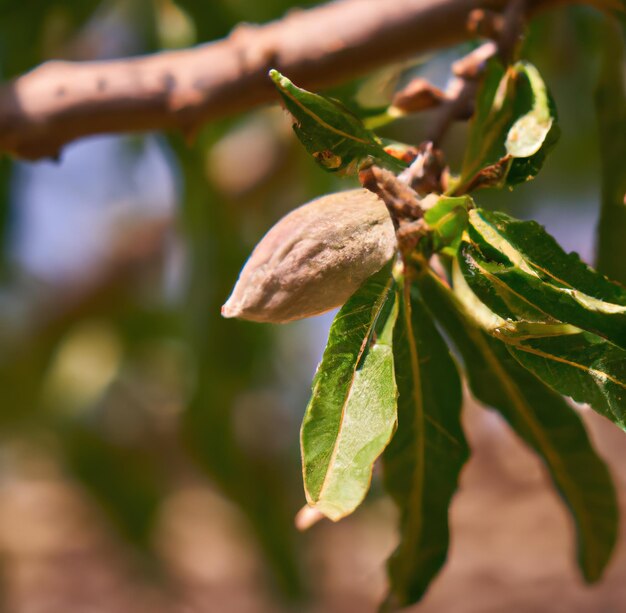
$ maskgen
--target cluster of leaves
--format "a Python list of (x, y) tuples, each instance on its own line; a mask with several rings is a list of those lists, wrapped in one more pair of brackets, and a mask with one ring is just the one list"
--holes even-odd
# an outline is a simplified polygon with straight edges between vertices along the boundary
[[(385, 604), (391, 608), (418, 602), (446, 560), (448, 544), (448, 508), (469, 453), (460, 419), (462, 402), (461, 369), (475, 398), (499, 412), (512, 428), (542, 459), (575, 524), (579, 567), (587, 582), (598, 580), (609, 559), (618, 534), (618, 512), (614, 488), (607, 468), (592, 447), (581, 420), (564, 397), (586, 404), (621, 428), (626, 428), (626, 289), (585, 265), (576, 254), (567, 254), (540, 225), (478, 208), (469, 193), (483, 186), (508, 188), (534, 177), (559, 135), (554, 104), (536, 67), (522, 61), (505, 68), (493, 60), (487, 70), (477, 101), (462, 169), (426, 214), (427, 233), (413, 252), (391, 262), (362, 285), (335, 316), (301, 429), (304, 483), (308, 504), (334, 521), (353, 513), (368, 492), (375, 461), (382, 456), (383, 484), (400, 509), (400, 542), (389, 562), (390, 592)], [(380, 140), (338, 102), (300, 89), (274, 70), (271, 75), (296, 123), (294, 130), (307, 149), (327, 170), (350, 173), (365, 160), (396, 169)], [(433, 252), (450, 272), (443, 279), (430, 266)]]

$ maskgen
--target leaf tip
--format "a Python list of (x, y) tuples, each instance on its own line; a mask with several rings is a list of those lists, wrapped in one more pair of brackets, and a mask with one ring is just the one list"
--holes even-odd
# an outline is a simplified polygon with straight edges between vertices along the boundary
[(289, 82), (287, 78), (282, 75), (278, 70), (272, 68), (269, 70), (268, 75), (273, 82), (274, 82), (276, 86), (280, 88), (284, 88), (287, 82)]
[(296, 529), (301, 532), (305, 531), (325, 517), (320, 511), (313, 507), (306, 504), (296, 515), (294, 521)]

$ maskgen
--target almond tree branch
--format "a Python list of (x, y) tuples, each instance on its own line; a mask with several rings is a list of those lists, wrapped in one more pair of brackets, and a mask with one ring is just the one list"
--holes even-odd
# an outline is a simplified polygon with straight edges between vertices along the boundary
[[(204, 122), (246, 110), (275, 99), (275, 91), (267, 76), (268, 68), (275, 67), (299, 84), (310, 89), (322, 88), (414, 54), (457, 43), (471, 36), (466, 27), (468, 14), (474, 9), (500, 10), (507, 4), (505, 0), (339, 0), (307, 11), (293, 11), (282, 19), (262, 26), (241, 25), (224, 39), (194, 48), (120, 60), (93, 62), (49, 62), (0, 87), (0, 151), (28, 159), (58, 156), (63, 145), (84, 136), (103, 133), (179, 129), (191, 137)], [(528, 10), (533, 11), (573, 0), (528, 0)]]

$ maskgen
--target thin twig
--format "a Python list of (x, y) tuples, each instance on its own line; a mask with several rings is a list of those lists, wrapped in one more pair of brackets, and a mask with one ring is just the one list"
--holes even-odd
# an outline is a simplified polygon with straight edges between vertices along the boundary
[(468, 31), (473, 32), (481, 31), (493, 38), (453, 64), (452, 71), (454, 75), (446, 91), (446, 101), (435, 120), (429, 136), (431, 141), (438, 147), (452, 122), (467, 119), (473, 114), (473, 107), (478, 88), (479, 79), (483, 74), (488, 60), (497, 54), (503, 64), (508, 65), (514, 58), (522, 36), (526, 21), (527, 0), (510, 0), (501, 14), (476, 8), (468, 17)]
[(473, 112), (473, 103), (478, 89), (479, 79), (484, 72), (487, 61), (497, 53), (499, 47), (492, 40), (485, 43), (454, 63), (452, 67), (453, 76), (446, 90), (446, 102), (442, 107), (435, 119), (428, 138), (438, 147), (453, 121), (469, 119)]
[(443, 193), (446, 187), (444, 184), (446, 169), (445, 159), (442, 151), (434, 147), (433, 143), (427, 141), (420, 144), (416, 149), (416, 155), (409, 167), (398, 176), (399, 181), (408, 185), (421, 197), (433, 193)]
[(499, 57), (505, 66), (511, 62), (515, 56), (517, 48), (519, 46), (526, 22), (525, 9), (526, 11), (526, 0), (511, 0), (503, 13), (502, 29), (497, 40)]
[(362, 186), (378, 196), (386, 205), (395, 228), (397, 241), (399, 250), (403, 257), (414, 250), (426, 227), (423, 219), (424, 213), (419, 196), (407, 183), (403, 181), (392, 172), (374, 165), (368, 165), (361, 168), (359, 172), (359, 180)]

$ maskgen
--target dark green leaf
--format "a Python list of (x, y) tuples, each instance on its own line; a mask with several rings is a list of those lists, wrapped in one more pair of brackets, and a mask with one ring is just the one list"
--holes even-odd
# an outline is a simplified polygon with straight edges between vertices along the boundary
[(521, 221), (502, 213), (476, 209), (471, 216), (472, 239), (480, 243), (481, 249), (493, 243), (495, 253), (504, 249), (508, 259), (515, 258), (518, 251), (532, 269), (557, 285), (574, 288), (602, 301), (612, 302), (621, 305), (626, 305), (626, 288), (599, 274), (584, 263), (576, 253), (566, 253), (552, 236), (539, 224), (533, 221)]
[(597, 263), (598, 270), (626, 285), (626, 173), (624, 167), (626, 156), (626, 86), (623, 70), (625, 58), (623, 37), (618, 24), (607, 20), (603, 30), (605, 43), (603, 47), (604, 54), (600, 78), (595, 97), (598, 121), (600, 154), (602, 165), (602, 205), (598, 230)]
[(504, 71), (496, 61), (492, 61), (489, 65), (485, 79), (478, 95), (476, 111), (471, 125), (469, 138), (460, 178), (454, 189), (454, 193), (464, 193), (480, 187), (513, 185), (532, 179), (539, 171), (550, 148), (556, 143), (559, 134), (556, 122), (556, 112), (553, 102), (537, 69), (527, 62), (519, 62)]
[(374, 133), (366, 129), (360, 119), (338, 102), (307, 91), (296, 86), (288, 79), (275, 70), (270, 70), (270, 76), (276, 85), (287, 109), (295, 117), (294, 130), (307, 150), (326, 170), (346, 174), (357, 171), (359, 166), (364, 160), (371, 159), (384, 166), (396, 171), (401, 171), (406, 166), (398, 160), (385, 152), (381, 143)]
[(507, 289), (498, 288), (499, 294), (488, 295), (489, 278), (480, 274), (475, 277), (473, 284), (483, 296), (485, 303), (472, 291), (456, 262), (453, 271), (455, 293), (475, 323), (487, 332), (505, 342), (514, 357), (543, 381), (561, 393), (591, 405), (593, 409), (624, 429), (624, 396), (626, 353), (623, 349), (592, 334), (586, 333), (568, 324), (521, 321), (510, 318), (505, 319), (491, 310), (486, 303), (506, 309), (516, 305), (516, 296)]
[(570, 397), (579, 402), (588, 403), (597, 411), (626, 430), (626, 351), (587, 332), (568, 335), (524, 340), (513, 346), (508, 347), (510, 352), (521, 364), (559, 392)]
[(576, 254), (566, 254), (548, 234), (536, 222), (520, 222), (502, 213), (492, 213), (478, 209), (470, 211), (470, 225), (459, 251), (459, 263), (468, 286), (489, 309), (504, 319), (550, 323), (563, 322), (601, 336), (622, 347), (626, 347), (626, 288), (612, 282), (583, 264)]
[(337, 314), (330, 331), (327, 347), (314, 379), (312, 397), (304, 417), (301, 434), (304, 482), (308, 503), (332, 520), (337, 520), (351, 513), (361, 503), (369, 488), (374, 462), (388, 444), (396, 425), (396, 389), (392, 348), (392, 332), (396, 314), (394, 283), (390, 263), (364, 283)]
[(542, 314), (540, 321), (526, 320), (517, 320), (513, 316), (504, 318), (489, 308), (486, 303), (493, 304), (509, 313), (508, 306), (515, 309), (528, 308), (529, 315), (536, 315), (537, 311), (531, 307), (518, 296), (499, 288), (500, 294), (494, 291), (490, 294), (486, 293), (491, 289), (487, 279), (481, 288), (482, 277), (477, 277), (474, 285), (484, 290), (486, 302), (482, 301), (467, 283), (460, 266), (458, 257), (452, 264), (452, 271), (454, 294), (467, 312), (471, 314), (471, 319), (486, 332), (506, 342), (515, 342), (521, 339), (528, 338), (577, 333), (579, 329), (570, 325), (548, 319)]
[[(594, 451), (580, 419), (561, 397), (544, 385), (516, 363), (508, 354), (503, 343), (486, 335), (462, 311), (462, 307), (453, 294), (431, 273), (423, 273), (417, 279), (429, 308), (435, 314), (461, 355), (471, 390), (477, 399), (499, 411), (515, 431), (542, 459), (556, 488), (570, 511), (576, 528), (579, 565), (586, 580), (591, 582), (599, 578), (609, 559), (617, 539), (618, 513), (615, 492), (606, 466)], [(546, 364), (544, 372), (551, 371), (552, 365)]]
[(393, 340), (398, 391), (398, 429), (384, 455), (384, 484), (401, 511), (400, 544), (389, 561), (390, 586), (389, 605), (407, 605), (418, 601), (446, 560), (449, 539), (448, 508), (457, 486), (459, 473), (468, 457), (468, 449), (460, 422), (462, 396), (458, 372), (446, 346), (417, 293), (409, 294), (409, 288), (405, 286), (400, 297), (400, 307)]

